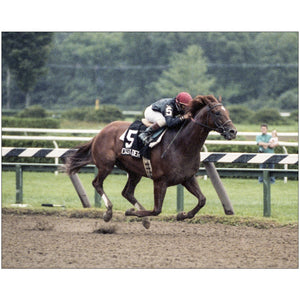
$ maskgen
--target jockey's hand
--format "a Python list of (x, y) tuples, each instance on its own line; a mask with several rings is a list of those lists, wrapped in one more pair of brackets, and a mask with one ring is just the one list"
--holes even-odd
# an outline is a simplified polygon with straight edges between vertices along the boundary
[(190, 119), (192, 116), (193, 115), (189, 112), (183, 115), (184, 120), (185, 119)]

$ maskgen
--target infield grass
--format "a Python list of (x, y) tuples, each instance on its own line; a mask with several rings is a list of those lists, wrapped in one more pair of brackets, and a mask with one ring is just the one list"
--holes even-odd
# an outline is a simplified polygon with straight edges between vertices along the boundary
[[(65, 205), (66, 208), (82, 208), (81, 203), (69, 178), (64, 174), (55, 175), (51, 173), (23, 172), (23, 203), (28, 205), (33, 208), (41, 208), (41, 204), (45, 203)], [(222, 181), (232, 203), (234, 210), (236, 216), (263, 218), (263, 185), (258, 183), (257, 179), (234, 179), (222, 178)], [(298, 222), (298, 181), (290, 180), (285, 184), (280, 178), (271, 187), (271, 218), (281, 223)], [(121, 196), (121, 192), (128, 178), (123, 175), (111, 175), (104, 181), (104, 188), (106, 193), (112, 202), (116, 211), (123, 211), (132, 207), (130, 203)], [(224, 216), (223, 208), (219, 199), (209, 179), (205, 180), (200, 176), (198, 180), (203, 193), (207, 199), (206, 205), (197, 215), (209, 215)], [(9, 207), (15, 203), (15, 172), (2, 172), (2, 207)], [(135, 196), (146, 209), (152, 209), (154, 204), (153, 195), (153, 182), (149, 179), (143, 178), (136, 188)], [(176, 215), (176, 187), (169, 187), (164, 202), (162, 213), (164, 215)], [(93, 178), (93, 174), (79, 174), (81, 180), (93, 207), (94, 205), (94, 190), (91, 184)], [(184, 210), (187, 211), (193, 208), (196, 204), (196, 198), (184, 189)], [(104, 209), (104, 204), (102, 203), (101, 209)]]

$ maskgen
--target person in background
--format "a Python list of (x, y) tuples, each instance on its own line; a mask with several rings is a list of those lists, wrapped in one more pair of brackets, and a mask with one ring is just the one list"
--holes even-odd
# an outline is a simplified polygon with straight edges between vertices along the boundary
[(269, 142), (269, 147), (273, 148), (277, 146), (278, 144), (278, 138), (277, 131), (275, 130), (272, 131), (272, 136)]
[[(273, 137), (269, 134), (268, 133), (268, 125), (266, 124), (262, 124), (261, 127), (261, 135), (257, 135), (256, 138), (257, 145), (259, 146), (258, 152), (261, 153), (274, 153), (274, 149), (278, 144), (278, 139), (276, 130), (275, 129), (272, 133)], [(274, 164), (270, 164), (262, 163), (264, 164), (260, 164), (260, 168), (263, 169), (268, 169), (266, 168), (272, 169), (274, 168)], [(270, 181), (271, 183), (275, 183), (275, 178), (271, 176)], [(263, 181), (261, 175), (258, 179), (261, 184)]]

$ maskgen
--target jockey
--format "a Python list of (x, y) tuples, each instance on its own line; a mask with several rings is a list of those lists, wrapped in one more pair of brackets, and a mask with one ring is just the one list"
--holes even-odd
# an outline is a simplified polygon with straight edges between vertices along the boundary
[(171, 128), (179, 125), (183, 123), (186, 118), (187, 120), (190, 116), (189, 114), (185, 114), (185, 108), (189, 105), (192, 100), (192, 98), (190, 94), (186, 92), (181, 92), (174, 98), (166, 98), (159, 100), (146, 108), (145, 113), (145, 118), (150, 122), (154, 124), (147, 128), (144, 132), (139, 135), (139, 137), (146, 146), (151, 142), (151, 135), (161, 127), (166, 126)]

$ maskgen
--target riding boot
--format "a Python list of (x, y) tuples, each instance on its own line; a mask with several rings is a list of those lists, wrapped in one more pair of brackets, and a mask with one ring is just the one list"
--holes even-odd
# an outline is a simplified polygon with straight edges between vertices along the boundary
[(145, 146), (152, 142), (152, 134), (160, 128), (160, 126), (156, 123), (154, 123), (154, 124), (147, 128), (143, 133), (139, 134), (139, 138), (141, 139)]

